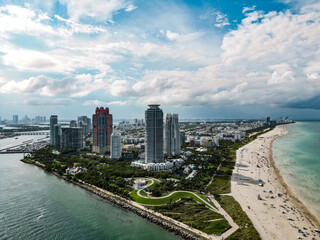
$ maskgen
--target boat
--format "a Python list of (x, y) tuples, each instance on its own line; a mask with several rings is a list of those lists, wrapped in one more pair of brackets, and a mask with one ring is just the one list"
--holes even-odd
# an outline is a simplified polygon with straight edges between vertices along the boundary
[(18, 139), (18, 137), (15, 137), (15, 139)]

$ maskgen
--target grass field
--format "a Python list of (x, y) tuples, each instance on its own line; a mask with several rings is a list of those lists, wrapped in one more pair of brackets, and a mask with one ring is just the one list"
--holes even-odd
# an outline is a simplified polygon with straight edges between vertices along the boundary
[(230, 176), (218, 176), (220, 175), (216, 176), (215, 177), (212, 182), (212, 183), (208, 188), (209, 191), (213, 193), (218, 194), (228, 193), (231, 191), (231, 187)]
[(224, 232), (230, 228), (230, 226), (227, 221), (223, 217), (223, 216), (217, 213), (212, 211), (203, 205), (196, 202), (190, 198), (186, 199), (184, 198), (177, 202), (172, 204), (153, 207), (154, 210), (159, 212), (178, 221), (182, 222), (190, 226), (200, 230), (208, 234), (220, 234)]
[[(199, 203), (204, 204), (204, 202), (208, 203), (212, 206), (215, 207), (213, 203), (207, 201), (205, 196), (200, 194), (196, 194), (200, 197), (196, 197), (194, 194), (186, 192), (177, 192), (170, 196), (169, 197), (152, 199), (150, 198), (145, 198), (141, 197), (137, 194), (138, 190), (134, 190), (130, 195), (132, 199), (133, 200), (138, 203), (149, 205), (161, 205), (173, 203), (182, 198), (191, 198), (195, 200), (195, 201)], [(143, 192), (144, 191), (140, 191), (140, 193), (142, 196), (141, 192)]]
[(254, 227), (251, 221), (246, 214), (242, 209), (239, 203), (231, 196), (221, 195), (218, 200), (221, 205), (224, 209), (232, 218), (239, 227), (239, 229), (234, 233), (227, 238), (229, 240), (236, 240), (240, 239), (253, 240), (259, 240), (261, 239), (258, 232), (257, 231)]

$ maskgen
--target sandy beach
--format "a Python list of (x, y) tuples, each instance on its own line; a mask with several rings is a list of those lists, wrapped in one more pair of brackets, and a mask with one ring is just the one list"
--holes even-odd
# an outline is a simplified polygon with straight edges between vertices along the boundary
[[(289, 131), (285, 125), (275, 127), (275, 129), (260, 136), (256, 140), (237, 150), (237, 159), (231, 182), (231, 195), (238, 201), (253, 223), (263, 240), (276, 239), (297, 239), (298, 236), (302, 239), (320, 239), (320, 234), (314, 231), (315, 228), (319, 229), (319, 222), (300, 201), (293, 193), (289, 187), (284, 181), (274, 163), (272, 155), (272, 147), (273, 141), (282, 136), (289, 134)], [(259, 186), (260, 181), (264, 186)]]

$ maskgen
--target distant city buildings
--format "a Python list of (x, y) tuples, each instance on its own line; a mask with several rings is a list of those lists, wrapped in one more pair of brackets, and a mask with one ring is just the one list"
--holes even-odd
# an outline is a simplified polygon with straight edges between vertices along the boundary
[(41, 123), (46, 122), (46, 117), (44, 116), (35, 116), (34, 123)]
[(18, 115), (13, 115), (13, 122), (12, 120), (13, 124), (18, 124)]
[(178, 114), (171, 113), (167, 113), (165, 116), (165, 120), (164, 139), (164, 152), (167, 156), (168, 158), (172, 158), (173, 156), (180, 155), (181, 151), (180, 134), (179, 122), (178, 118)]
[(121, 137), (120, 133), (115, 130), (112, 134), (111, 137), (111, 158), (115, 159), (119, 159), (121, 156)]
[(113, 120), (112, 118), (112, 114), (109, 113), (109, 108), (105, 108), (101, 107), (99, 108), (97, 107), (92, 119), (93, 129), (93, 146), (92, 150), (97, 153), (104, 154), (107, 152), (110, 152), (111, 139), (112, 129), (112, 124)]
[(145, 126), (146, 135), (145, 158), (145, 163), (159, 163), (164, 162), (163, 147), (163, 113), (162, 109), (159, 108), (160, 105), (156, 104), (147, 105), (150, 107), (145, 112), (145, 120), (146, 128)]

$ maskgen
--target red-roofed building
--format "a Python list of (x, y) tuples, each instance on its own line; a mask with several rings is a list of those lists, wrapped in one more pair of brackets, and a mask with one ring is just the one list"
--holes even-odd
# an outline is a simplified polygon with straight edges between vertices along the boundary
[(113, 123), (112, 114), (109, 113), (109, 108), (97, 107), (92, 119), (93, 129), (93, 152), (104, 154), (107, 152), (110, 152), (111, 137), (112, 131), (112, 127)]

